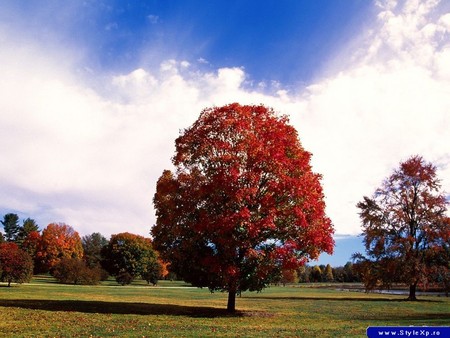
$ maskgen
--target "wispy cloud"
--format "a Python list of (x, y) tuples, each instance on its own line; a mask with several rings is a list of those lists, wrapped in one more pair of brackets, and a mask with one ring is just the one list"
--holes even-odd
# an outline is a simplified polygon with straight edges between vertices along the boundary
[(157, 15), (151, 14), (147, 16), (148, 19), (151, 24), (157, 24), (160, 20), (159, 16)]
[[(450, 89), (450, 10), (437, 1), (387, 1), (379, 4), (379, 13), (374, 27), (362, 33), (359, 45), (340, 56), (352, 61), (340, 67), (335, 62), (327, 76), (304, 88), (286, 90), (280, 83), (272, 94), (258, 86), (251, 86), (243, 65), (204, 71), (187, 61), (167, 59), (157, 67), (135, 69), (122, 74), (84, 74), (81, 80), (74, 66), (80, 60), (70, 57), (72, 49), (50, 50), (26, 40), (14, 43), (21, 36), (11, 36), (5, 28), (0, 38), (9, 48), (0, 50), (0, 149), (3, 159), (0, 168), (0, 208), (19, 210), (43, 223), (54, 221), (66, 221), (82, 233), (100, 231), (106, 235), (126, 231), (147, 235), (154, 221), (152, 202), (156, 181), (163, 169), (171, 167), (170, 160), (179, 131), (193, 123), (203, 108), (233, 102), (265, 104), (290, 117), (305, 148), (313, 153), (313, 169), (322, 174), (329, 214), (336, 227), (337, 235), (359, 233), (359, 222), (355, 205), (364, 195), (369, 195), (400, 160), (417, 153), (438, 164), (444, 187), (450, 192), (449, 133)], [(60, 62), (60, 55), (69, 55), (65, 62)]]

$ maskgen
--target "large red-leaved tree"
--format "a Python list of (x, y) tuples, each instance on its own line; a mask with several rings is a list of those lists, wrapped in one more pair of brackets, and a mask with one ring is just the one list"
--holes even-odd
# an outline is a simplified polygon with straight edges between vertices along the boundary
[(390, 175), (375, 192), (372, 197), (365, 197), (357, 206), (360, 210), (365, 245), (367, 256), (358, 253), (353, 256), (357, 262), (354, 267), (360, 272), (368, 290), (375, 287), (389, 288), (392, 283), (406, 283), (409, 287), (409, 300), (416, 300), (416, 288), (419, 283), (426, 283), (432, 279), (436, 272), (441, 273), (440, 278), (448, 282), (450, 237), (450, 219), (446, 214), (448, 202), (445, 195), (441, 190), (441, 186), (436, 172), (436, 168), (432, 163), (428, 163), (420, 156), (414, 156), (399, 164), (401, 165)]
[(172, 160), (177, 172), (164, 171), (157, 183), (157, 189), (154, 199), (157, 221), (152, 230), (155, 248), (161, 253), (163, 259), (170, 262), (170, 269), (185, 280), (196, 286), (229, 292), (227, 309), (231, 312), (235, 311), (235, 295), (246, 290), (262, 290), (267, 284), (280, 278), (283, 269), (293, 269), (318, 256), (322, 252), (332, 253), (333, 247), (333, 229), (330, 219), (326, 216), (324, 198), (320, 182), (321, 176), (312, 172), (309, 153), (301, 146), (296, 130), (290, 126), (286, 117), (280, 117), (271, 109), (261, 106), (243, 106), (236, 103), (221, 107), (216, 107), (204, 110), (196, 122), (176, 139), (176, 154)]

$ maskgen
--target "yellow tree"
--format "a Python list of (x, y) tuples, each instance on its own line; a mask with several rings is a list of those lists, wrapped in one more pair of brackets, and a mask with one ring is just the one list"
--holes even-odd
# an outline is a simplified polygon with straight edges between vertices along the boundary
[(334, 280), (334, 278), (332, 268), (330, 264), (327, 264), (324, 273), (324, 281), (329, 282), (335, 281)]

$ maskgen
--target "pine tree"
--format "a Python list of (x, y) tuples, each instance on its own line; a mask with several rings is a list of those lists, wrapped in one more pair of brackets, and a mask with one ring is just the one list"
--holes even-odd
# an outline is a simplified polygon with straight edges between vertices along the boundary
[(19, 231), (19, 227), (18, 222), (19, 218), (17, 214), (11, 213), (7, 213), (9, 214), (4, 215), (4, 220), (0, 222), (3, 224), (4, 232), (6, 241), (10, 242), (14, 242), (16, 239)]

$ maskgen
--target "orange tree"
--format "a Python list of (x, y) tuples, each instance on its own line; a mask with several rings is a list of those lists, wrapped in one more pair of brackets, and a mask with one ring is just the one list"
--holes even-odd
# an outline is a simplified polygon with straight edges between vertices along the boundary
[(309, 153), (300, 144), (296, 130), (288, 124), (288, 118), (277, 116), (273, 110), (262, 106), (242, 106), (236, 103), (221, 107), (205, 109), (195, 123), (176, 139), (176, 153), (173, 160), (177, 172), (164, 171), (157, 183), (157, 189), (154, 199), (157, 221), (152, 230), (154, 245), (164, 260), (170, 262), (170, 269), (180, 277), (196, 286), (228, 292), (228, 311), (235, 311), (235, 295), (246, 290), (254, 291), (263, 289), (272, 281), (279, 280), (283, 269), (294, 269), (323, 252), (331, 253), (333, 248), (333, 228), (330, 220), (325, 214), (325, 205), (319, 175), (312, 172)]
[(43, 230), (38, 245), (36, 252), (36, 262), (38, 265), (38, 271), (45, 272), (50, 270), (63, 258), (83, 258), (83, 249), (81, 239), (78, 233), (69, 225), (62, 223), (51, 223)]
[(360, 274), (368, 289), (376, 287), (387, 288), (394, 282), (406, 283), (409, 287), (409, 300), (416, 300), (416, 288), (418, 283), (425, 282), (432, 277), (434, 271), (438, 270), (448, 274), (449, 265), (447, 248), (450, 241), (450, 220), (446, 213), (448, 203), (443, 192), (436, 174), (436, 167), (419, 156), (413, 156), (404, 162), (400, 163), (400, 167), (391, 174), (375, 192), (372, 198), (366, 197), (356, 205), (360, 211), (367, 257), (361, 254), (353, 255), (357, 262), (354, 267)]

